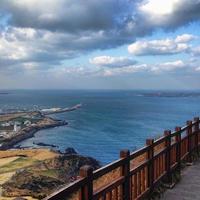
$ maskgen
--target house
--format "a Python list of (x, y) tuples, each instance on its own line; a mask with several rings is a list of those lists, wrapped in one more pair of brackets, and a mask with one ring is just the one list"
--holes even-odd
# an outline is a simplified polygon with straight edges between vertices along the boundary
[(13, 131), (16, 132), (18, 132), (21, 128), (21, 126), (16, 124), (15, 123)]
[(13, 125), (17, 125), (20, 126), (21, 124), (21, 122), (17, 121), (15, 121)]
[(4, 127), (8, 127), (12, 125), (8, 122), (4, 122), (6, 123), (2, 123), (1, 126)]
[(24, 122), (25, 127), (26, 126), (30, 126), (32, 124), (31, 121), (27, 120)]
[(4, 138), (6, 136), (7, 132), (3, 131), (1, 131), (0, 134), (0, 138)]

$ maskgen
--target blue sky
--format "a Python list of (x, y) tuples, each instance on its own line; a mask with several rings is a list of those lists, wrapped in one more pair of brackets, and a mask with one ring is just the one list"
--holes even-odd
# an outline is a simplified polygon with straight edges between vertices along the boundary
[(94, 0), (75, 0), (42, 0), (22, 0), (18, 1), (12, 0), (0, 0), (0, 89), (14, 89), (18, 88), (29, 89), (200, 89), (200, 58), (200, 0), (170, 0), (166, 1), (160, 0), (138, 0), (134, 1), (126, 0), (104, 0), (100, 1)]

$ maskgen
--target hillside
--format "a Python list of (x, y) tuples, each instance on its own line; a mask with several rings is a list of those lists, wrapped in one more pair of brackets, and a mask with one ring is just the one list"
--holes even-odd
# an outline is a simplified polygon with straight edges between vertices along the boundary
[(96, 169), (100, 167), (98, 162), (92, 158), (82, 156), (77, 154), (73, 151), (62, 154), (62, 153), (54, 151), (47, 149), (27, 149), (23, 150), (16, 150), (0, 151), (0, 177), (1, 193), (0, 200), (12, 200), (16, 197), (23, 196), (26, 200), (41, 199), (47, 195), (67, 184), (77, 179), (78, 172), (80, 167), (86, 164), (92, 165)]

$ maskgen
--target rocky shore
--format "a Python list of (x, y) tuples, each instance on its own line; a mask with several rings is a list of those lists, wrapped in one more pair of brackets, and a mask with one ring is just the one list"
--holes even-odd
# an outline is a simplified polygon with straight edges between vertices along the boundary
[(13, 137), (8, 138), (1, 143), (0, 150), (6, 150), (11, 148), (18, 143), (26, 139), (33, 137), (36, 132), (43, 129), (54, 128), (54, 127), (63, 126), (68, 124), (68, 122), (60, 120), (56, 120), (52, 118), (44, 116), (43, 117), (40, 121), (35, 124), (24, 128), (20, 130), (17, 134), (13, 135)]
[[(43, 129), (53, 128), (54, 127), (67, 125), (69, 123), (68, 122), (61, 120), (54, 119), (48, 116), (48, 115), (66, 112), (69, 112), (74, 111), (78, 109), (83, 105), (79, 104), (76, 105), (72, 107), (61, 109), (63, 108), (56, 108), (44, 109), (36, 111), (22, 111), (14, 112), (0, 113), (0, 150), (6, 150), (11, 148), (18, 143), (26, 139), (33, 137), (36, 132)], [(39, 146), (50, 146), (48, 145), (43, 145), (39, 144)]]

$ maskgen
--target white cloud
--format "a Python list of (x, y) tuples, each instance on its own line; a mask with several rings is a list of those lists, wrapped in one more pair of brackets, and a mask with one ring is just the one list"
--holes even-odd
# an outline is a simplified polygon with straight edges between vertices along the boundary
[(100, 75), (105, 76), (119, 76), (127, 74), (131, 74), (140, 72), (141, 73), (148, 73), (149, 75), (156, 74), (174, 73), (178, 73), (182, 72), (187, 73), (195, 73), (196, 71), (200, 72), (199, 61), (197, 62), (185, 62), (181, 60), (177, 60), (173, 61), (160, 63), (150, 64), (140, 64), (128, 66), (126, 66), (122, 68), (108, 68), (102, 69), (101, 73), (99, 73)]
[(190, 34), (184, 34), (182, 35), (178, 35), (175, 40), (176, 43), (187, 43), (197, 38), (198, 37)]
[[(10, 26), (21, 28), (30, 28), (38, 30), (46, 30), (58, 34), (58, 32), (68, 34), (73, 34), (76, 40), (80, 37), (83, 44), (79, 46), (75, 43), (77, 51), (79, 47), (82, 54), (83, 45), (87, 49), (91, 51), (95, 49), (108, 49), (129, 43), (138, 37), (142, 37), (150, 34), (158, 28), (166, 30), (173, 29), (185, 25), (193, 21), (198, 21), (200, 18), (200, 0), (169, 0), (165, 2), (162, 0), (143, 0), (135, 2), (128, 0), (104, 0), (100, 1), (94, 0), (88, 0), (82, 3), (82, 0), (57, 0), (59, 1), (51, 0), (22, 0), (18, 1), (8, 0), (0, 0), (0, 16), (9, 16), (6, 23)], [(70, 39), (66, 41), (70, 43)]]
[(166, 62), (155, 64), (144, 64), (136, 66), (135, 67), (134, 69), (130, 68), (133, 70), (126, 70), (126, 72), (132, 72), (130, 73), (134, 72), (143, 71), (156, 73), (161, 72), (170, 72), (180, 70), (188, 67), (188, 65), (181, 60), (177, 60), (177, 61)]
[(185, 62), (181, 60), (177, 60), (173, 61), (167, 62), (152, 64), (141, 64), (129, 65), (122, 67), (115, 68), (111, 67), (104, 67), (96, 65), (88, 66), (74, 66), (68, 67), (70, 66), (56, 67), (50, 68), (47, 70), (47, 74), (52, 75), (53, 75), (58, 78), (61, 77), (69, 77), (73, 78), (74, 77), (87, 78), (91, 77), (95, 78), (106, 77), (112, 77), (116, 76), (117, 77), (135, 74), (138, 73), (145, 73), (149, 75), (149, 76), (157, 74), (161, 74), (179, 72), (183, 72), (187, 71), (188, 72), (193, 73), (196, 71), (200, 71), (200, 67), (197, 67), (199, 63), (195, 63)]
[(200, 16), (198, 15), (200, 6), (200, 1), (198, 0), (189, 0), (191, 1), (185, 0), (169, 0), (165, 1), (161, 0), (143, 0), (142, 2), (138, 4), (138, 8), (140, 15), (142, 15), (145, 22), (150, 24), (153, 26), (158, 26), (163, 28), (172, 29), (177, 28), (175, 27), (180, 26), (188, 22), (195, 20), (195, 19)]
[(156, 72), (171, 71), (172, 71), (185, 68), (187, 67), (187, 63), (186, 65), (182, 60), (176, 60), (178, 61), (167, 62), (159, 64), (154, 65), (151, 69), (151, 71)]
[(55, 68), (51, 68), (47, 71), (51, 74), (53, 74), (57, 77), (58, 77), (67, 76), (65, 75), (72, 77), (89, 77), (96, 76), (96, 75), (99, 71), (100, 69), (97, 67), (78, 66), (74, 66), (70, 67), (69, 66), (66, 66), (62, 67), (58, 67), (60, 68), (54, 67)]
[[(105, 76), (118, 76), (127, 74), (131, 74), (141, 72), (147, 72), (151, 74), (152, 73), (154, 74), (168, 72), (172, 72), (184, 69), (187, 69), (187, 67), (191, 67), (191, 66), (181, 60), (176, 60), (178, 61), (167, 62), (155, 64), (141, 64), (129, 66), (126, 66), (122, 68), (106, 68), (102, 70), (99, 74)], [(195, 69), (194, 66), (193, 69)]]
[[(64, 60), (76, 57), (80, 55), (80, 53), (86, 53), (90, 51), (92, 47), (92, 39), (101, 41), (101, 33), (88, 36), (87, 35), (79, 36), (73, 34), (69, 34), (60, 32), (53, 32), (46, 30), (39, 30), (31, 28), (18, 28), (10, 27), (5, 29), (0, 32), (0, 68), (4, 68), (12, 65), (23, 64), (27, 64), (27, 69), (29, 68), (28, 65), (31, 66), (27, 63), (36, 63), (42, 67), (44, 66), (47, 67), (54, 65), (59, 65)], [(86, 44), (89, 43), (89, 46)]]
[(158, 0), (150, 0), (146, 1), (146, 3), (140, 5), (139, 10), (141, 10), (141, 11), (150, 15), (154, 17), (154, 16), (158, 15), (156, 16), (171, 14), (173, 12), (174, 8), (174, 7), (179, 0), (168, 0), (165, 2)]
[[(142, 37), (150, 34), (159, 28), (163, 30), (171, 30), (187, 24), (194, 21), (199, 21), (200, 17), (200, 0), (171, 0), (164, 2), (161, 0), (143, 0), (135, 2), (128, 0), (105, 0), (101, 1), (93, 0), (88, 0), (82, 3), (82, 0), (59, 0), (55, 2), (55, 0), (22, 0), (18, 1), (8, 0), (0, 0), (0, 7), (1, 27), (0, 34), (0, 68), (7, 68), (11, 66), (21, 67), (28, 70), (53, 67), (58, 66), (62, 67), (62, 63), (69, 59), (97, 50), (111, 49), (135, 41), (135, 38)], [(195, 38), (187, 33), (174, 39), (169, 39), (150, 41), (139, 41), (129, 46), (131, 53), (136, 53), (136, 55), (149, 54), (173, 54), (187, 51), (189, 47), (188, 42)], [(93, 63), (99, 66), (110, 68), (128, 67), (132, 70), (136, 64), (134, 59), (127, 57), (113, 57), (101, 57), (89, 60)]]
[(187, 34), (177, 36), (175, 39), (169, 39), (169, 38), (161, 40), (156, 40), (146, 41), (148, 40), (137, 41), (134, 43), (128, 46), (128, 49), (129, 53), (136, 55), (164, 55), (175, 54), (179, 53), (186, 52), (190, 47), (188, 43), (189, 42), (195, 38), (195, 36)]
[[(124, 61), (123, 63), (123, 67), (121, 63), (124, 59), (124, 57), (118, 57), (103, 56), (99, 57), (96, 57), (92, 59), (90, 59), (90, 61), (93, 65), (92, 67), (95, 69), (96, 66), (96, 72), (95, 70), (93, 71), (93, 75), (106, 76), (119, 76), (125, 74), (130, 74), (140, 72), (157, 73), (172, 72), (184, 69), (188, 69), (192, 67), (191, 69), (195, 69), (196, 63), (192, 63), (188, 64), (188, 62), (185, 62), (181, 60), (177, 60), (168, 62), (149, 64), (141, 63), (143, 64), (134, 64), (132, 65), (128, 63), (125, 65)], [(114, 63), (118, 63), (119, 61), (119, 65), (118, 65)], [(114, 65), (115, 67), (112, 66)]]
[(119, 57), (103, 56), (97, 56), (99, 57), (95, 57), (89, 60), (90, 63), (98, 66), (109, 67), (115, 68), (122, 67), (129, 65), (137, 64), (136, 63), (136, 61), (131, 58), (125, 57)]
[(118, 76), (126, 74), (131, 74), (139, 72), (143, 72), (147, 70), (148, 70), (148, 68), (146, 64), (141, 64), (141, 65), (125, 66), (127, 67), (120, 68), (104, 69), (100, 74), (104, 76)]

